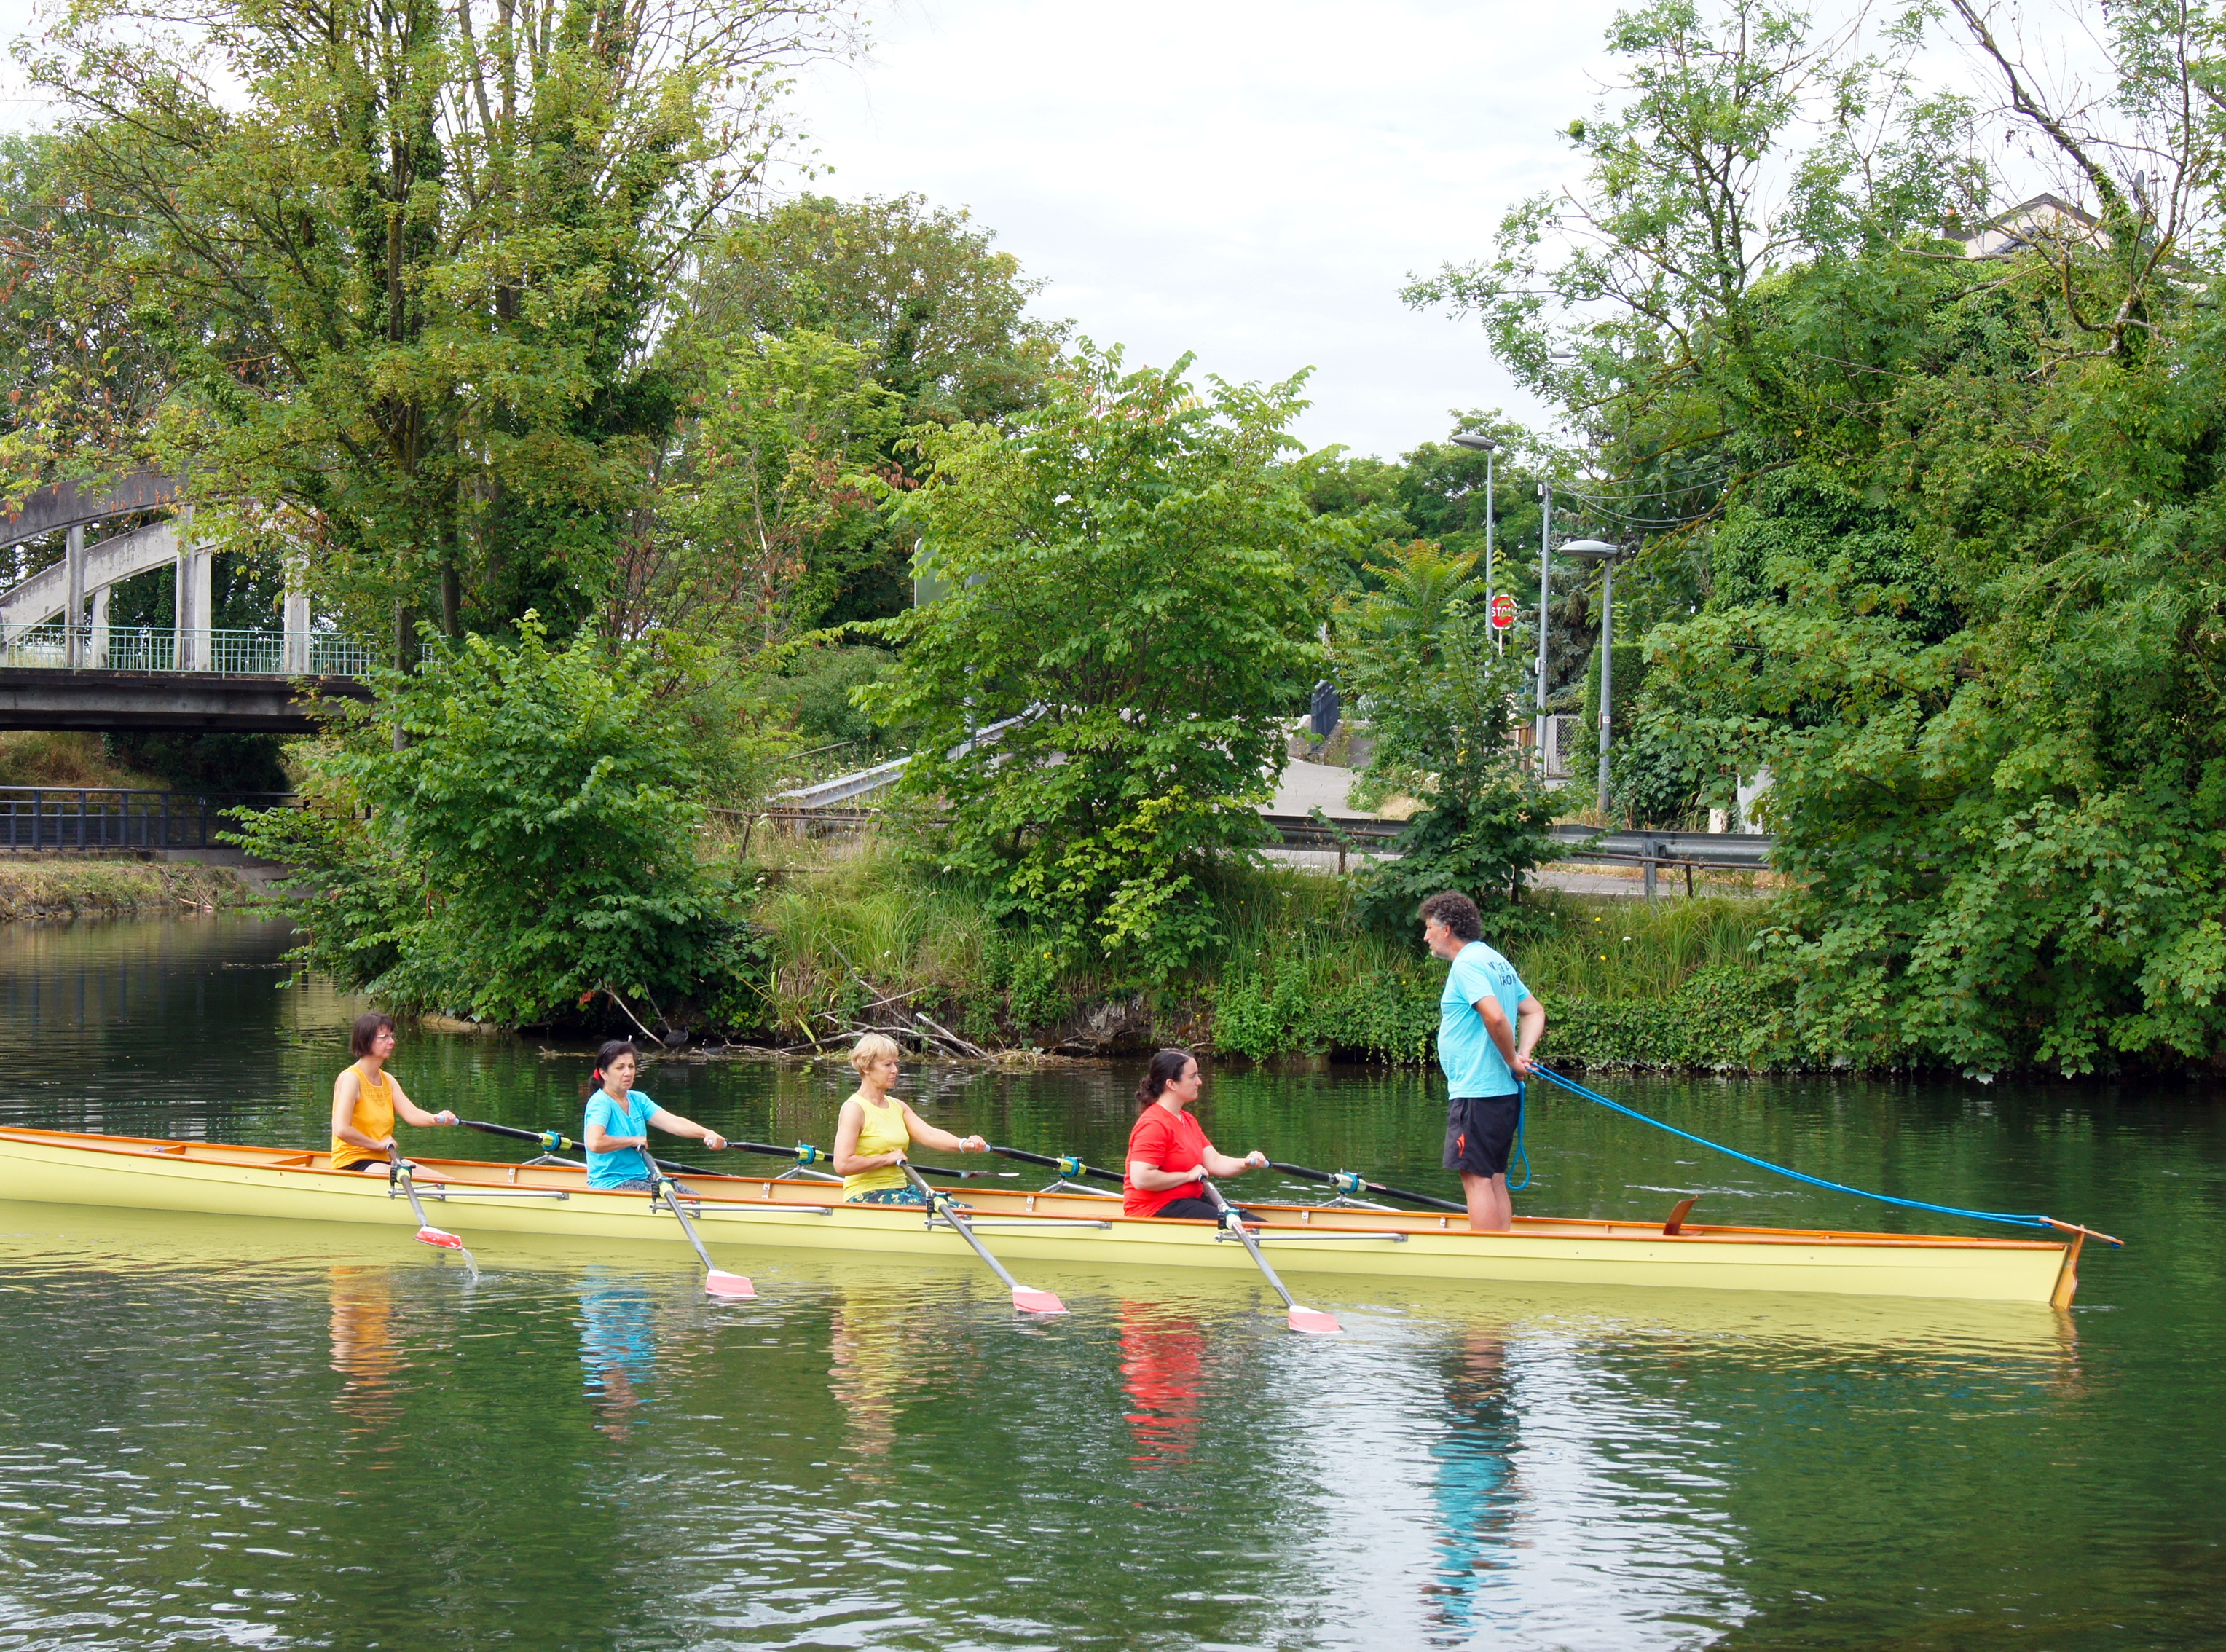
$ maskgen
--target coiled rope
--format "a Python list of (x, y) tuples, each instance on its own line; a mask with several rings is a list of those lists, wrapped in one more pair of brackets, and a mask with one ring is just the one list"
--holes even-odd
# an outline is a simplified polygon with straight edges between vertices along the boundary
[(1949, 1206), (1850, 1186), (1813, 1176), (1756, 1157), (1674, 1127), (1615, 1101), (1547, 1067), (1534, 1063), (1532, 1070), (1537, 1076), (1574, 1095), (1693, 1144), (1715, 1151), (1742, 1162), (1811, 1186), (1905, 1208), (1968, 1219), (2087, 1234), (2121, 1248), (2122, 1242), (2109, 1236), (2042, 1214), (2006, 1213)]

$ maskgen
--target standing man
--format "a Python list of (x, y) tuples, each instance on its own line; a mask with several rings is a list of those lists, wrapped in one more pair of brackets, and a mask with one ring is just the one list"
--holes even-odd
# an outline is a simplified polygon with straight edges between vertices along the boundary
[(1510, 1154), (1519, 1128), (1523, 1096), (1521, 1080), (1532, 1071), (1530, 1056), (1547, 1024), (1545, 1012), (1504, 956), (1482, 943), (1481, 914), (1473, 901), (1458, 892), (1442, 892), (1423, 900), (1419, 910), (1428, 950), (1451, 964), (1441, 1000), (1438, 1052), (1448, 1086), (1449, 1105), (1443, 1165), (1460, 1171), (1472, 1230), (1506, 1231), (1511, 1228), (1511, 1204), (1505, 1180)]

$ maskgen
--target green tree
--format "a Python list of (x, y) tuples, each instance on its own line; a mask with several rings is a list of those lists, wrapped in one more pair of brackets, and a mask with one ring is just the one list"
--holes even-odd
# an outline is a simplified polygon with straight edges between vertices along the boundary
[[(1263, 389), (1216, 381), (1204, 396), (1187, 383), (1188, 357), (1166, 370), (1123, 372), (1119, 353), (1084, 348), (1050, 383), (1045, 404), (1008, 429), (964, 423), (919, 432), (924, 485), (897, 498), (898, 518), (919, 531), (951, 594), (872, 629), (902, 645), (899, 669), (861, 696), (875, 715), (913, 724), (920, 741), (904, 791), (945, 823), (930, 829), (939, 861), (983, 881), (1001, 914), (1026, 920), (1063, 956), (1105, 956), (1155, 975), (1197, 956), (1214, 934), (1202, 886), (1218, 861), (1262, 841), (1258, 814), (1283, 763), (1282, 721), (1301, 709), (1320, 665), (1313, 594), (1339, 536), (1307, 508), (1304, 468), (1289, 462), (1300, 380)], [(994, 740), (976, 731), (1010, 721)]]
[(1380, 564), (1383, 591), (1339, 605), (1334, 640), (1338, 676), (1356, 691), (1375, 742), (1364, 779), (1377, 789), (1409, 791), (1426, 804), (1402, 836), (1400, 856), (1373, 867), (1361, 893), (1361, 910), (1389, 928), (1408, 924), (1419, 900), (1439, 889), (1457, 888), (1477, 899), (1497, 937), (1531, 932), (1540, 920), (1520, 899), (1523, 874), (1558, 853), (1551, 835), (1554, 810), (1515, 740), (1521, 721), (1521, 664), (1495, 649), (1467, 556), (1449, 559), (1428, 542), (1417, 542)]
[[(1005, 424), (1040, 399), (1067, 329), (1029, 316), (1027, 308), (1042, 288), (964, 212), (937, 208), (913, 194), (849, 202), (808, 195), (735, 223), (703, 264), (689, 295), (696, 328), (708, 338), (730, 340), (818, 336), (856, 349), (856, 370), (898, 410), (875, 454), (857, 455), (862, 469), (874, 462), (891, 478), (905, 475), (910, 455), (900, 448), (899, 429), (924, 423)], [(912, 541), (897, 523), (874, 515), (842, 513), (805, 544), (798, 602), (830, 625), (894, 615), (911, 601)]]
[(676, 391), (652, 349), (683, 267), (764, 167), (785, 67), (848, 45), (847, 25), (823, 0), (758, 0), (716, 9), (677, 0), (620, 11), (571, 0), (530, 10), (375, 0), (331, 6), (200, 0), (184, 9), (91, 0), (59, 23), (35, 72), (74, 114), (65, 137), (72, 176), (133, 213), (144, 234), (120, 253), (141, 302), (133, 319), (166, 356), (175, 384), (148, 440), (161, 461), (190, 470), (204, 527), (307, 558), (319, 592), (361, 633), (392, 626), (399, 655), (422, 612), (449, 635), (507, 626), (531, 607), (567, 631), (606, 601), (677, 410)]

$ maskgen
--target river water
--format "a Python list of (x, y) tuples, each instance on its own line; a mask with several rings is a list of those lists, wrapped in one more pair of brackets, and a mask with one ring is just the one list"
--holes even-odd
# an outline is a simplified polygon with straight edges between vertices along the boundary
[[(2226, 1643), (2226, 1407), (2221, 1407), (2226, 1110), (2199, 1088), (1695, 1080), (1606, 1086), (1687, 1128), (1835, 1179), (1977, 1208), (2051, 1210), (2122, 1235), (2126, 1251), (2089, 1255), (2074, 1311), (1699, 1293), (1376, 1287), (1300, 1278), (1301, 1293), (1344, 1318), (1342, 1339), (1294, 1337), (1250, 1280), (1024, 1272), (1065, 1297), (1071, 1318), (1021, 1324), (986, 1273), (752, 1254), (756, 1303), (705, 1299), (684, 1252), (562, 1252), (475, 1240), (482, 1278), (395, 1233), (0, 1204), (0, 1648), (1376, 1648), (2121, 1649)], [(0, 1123), (319, 1146), (353, 1003), (288, 975), (272, 924), (207, 918), (0, 931)], [(1657, 1217), (1686, 1191), (1714, 1219), (1895, 1228), (1896, 1213), (1771, 1179), (1551, 1093), (1533, 1108), (1531, 1211)], [(1438, 1090), (1411, 1074), (1249, 1071), (1212, 1071), (1200, 1111), (1218, 1143), (1441, 1190)], [(924, 1068), (906, 1085), (929, 1117), (1014, 1145), (1118, 1161), (1135, 1072), (1087, 1065), (1021, 1074)], [(503, 1122), (576, 1127), (585, 1064), (526, 1040), (411, 1033), (393, 1065), (418, 1100)], [(735, 1134), (827, 1143), (848, 1068), (663, 1062), (642, 1083), (665, 1105)], [(517, 1158), (489, 1138), (417, 1133), (422, 1152)]]

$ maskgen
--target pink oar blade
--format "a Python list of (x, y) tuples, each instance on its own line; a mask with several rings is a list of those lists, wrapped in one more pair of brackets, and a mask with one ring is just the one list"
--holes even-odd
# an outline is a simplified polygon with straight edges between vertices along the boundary
[(1334, 1335), (1342, 1333), (1342, 1327), (1332, 1314), (1293, 1304), (1288, 1313), (1287, 1323), (1290, 1330), (1307, 1334)]
[(1015, 1286), (1011, 1295), (1015, 1308), (1027, 1312), (1047, 1315), (1062, 1315), (1068, 1312), (1059, 1297), (1051, 1292)]
[(428, 1225), (420, 1228), (415, 1236), (420, 1242), (437, 1247), (461, 1251), (466, 1248), (460, 1237), (451, 1233)]
[(715, 1269), (708, 1272), (704, 1283), (704, 1289), (708, 1294), (739, 1299), (754, 1299), (756, 1293), (750, 1280), (744, 1276)]

